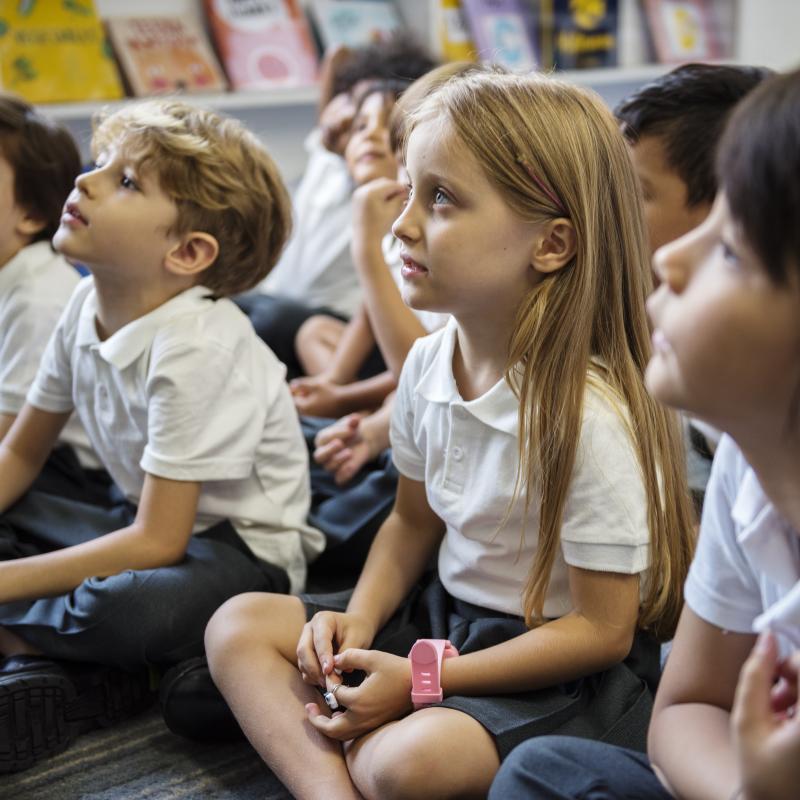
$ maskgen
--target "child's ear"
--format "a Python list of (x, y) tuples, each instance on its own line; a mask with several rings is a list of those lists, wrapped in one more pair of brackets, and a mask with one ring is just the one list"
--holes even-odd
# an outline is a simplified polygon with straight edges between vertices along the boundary
[(165, 267), (171, 272), (179, 276), (191, 276), (199, 274), (213, 264), (219, 254), (219, 245), (215, 237), (205, 232), (192, 231), (182, 236), (180, 241), (169, 250), (165, 257)]
[(18, 219), (15, 230), (17, 235), (25, 239), (31, 240), (46, 227), (46, 221), (35, 215), (27, 212)]
[(548, 274), (555, 272), (570, 262), (576, 253), (577, 245), (575, 230), (571, 221), (565, 218), (556, 218), (542, 224), (535, 241), (531, 256), (531, 265), (536, 272)]

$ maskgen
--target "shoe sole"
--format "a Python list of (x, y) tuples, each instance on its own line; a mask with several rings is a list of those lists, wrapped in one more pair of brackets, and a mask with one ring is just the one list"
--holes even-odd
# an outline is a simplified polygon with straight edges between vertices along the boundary
[(65, 750), (78, 734), (78, 724), (67, 719), (66, 710), (75, 698), (75, 690), (71, 681), (65, 676), (60, 676), (49, 671), (39, 674), (35, 672), (9, 675), (0, 679), (0, 773), (14, 772), (26, 769), (41, 759), (54, 755)]

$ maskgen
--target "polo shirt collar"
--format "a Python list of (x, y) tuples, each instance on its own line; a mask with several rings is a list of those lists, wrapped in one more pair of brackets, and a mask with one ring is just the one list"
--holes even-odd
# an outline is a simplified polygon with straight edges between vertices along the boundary
[(464, 401), (460, 396), (453, 373), (452, 365), (457, 333), (457, 323), (452, 317), (440, 334), (440, 346), (427, 368), (422, 374), (415, 388), (418, 393), (429, 402), (462, 407), (473, 417), (482, 423), (500, 432), (514, 436), (518, 435), (519, 406), (518, 400), (503, 377), (490, 390), (480, 397), (470, 401)]
[(104, 341), (100, 341), (96, 327), (97, 300), (95, 287), (90, 291), (82, 306), (77, 326), (76, 347), (93, 347), (103, 359), (118, 369), (124, 369), (135, 361), (151, 344), (158, 330), (169, 320), (193, 310), (198, 310), (213, 293), (206, 287), (198, 285), (182, 292), (149, 313), (129, 323)]
[(49, 243), (45, 241), (40, 241), (22, 248), (0, 269), (0, 294), (5, 294), (13, 287), (21, 283), (25, 273), (36, 270), (40, 268), (56, 257)]

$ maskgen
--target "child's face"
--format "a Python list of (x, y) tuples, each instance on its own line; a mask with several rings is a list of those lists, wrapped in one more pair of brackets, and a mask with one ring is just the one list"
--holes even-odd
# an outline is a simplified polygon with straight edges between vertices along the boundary
[(460, 321), (490, 314), (508, 319), (537, 277), (530, 266), (537, 226), (515, 215), (473, 156), (451, 130), (448, 123), (432, 120), (421, 123), (411, 132), (406, 155), (410, 192), (407, 205), (393, 226), (393, 233), (402, 243), (402, 297), (411, 307), (452, 313)]
[(141, 170), (134, 161), (126, 156), (124, 149), (110, 149), (99, 155), (95, 169), (76, 178), (75, 187), (66, 202), (60, 226), (53, 240), (55, 247), (66, 256), (88, 266), (97, 277), (112, 275), (118, 280), (146, 281), (162, 267), (165, 254), (178, 239), (165, 233), (176, 220), (177, 210), (174, 201), (162, 191), (154, 175)]
[[(6, 264), (14, 255), (31, 242), (37, 228), (26, 211), (16, 203), (14, 186), (15, 178), (14, 170), (6, 158), (0, 155), (0, 267)], [(42, 229), (40, 224), (37, 229)]]
[(720, 194), (707, 221), (686, 236), (657, 251), (654, 265), (662, 283), (647, 303), (653, 326), (653, 352), (646, 374), (647, 386), (653, 396), (669, 405), (689, 412), (738, 437), (756, 434), (764, 425), (784, 424), (800, 381), (800, 288), (775, 285), (731, 218), (725, 196)]
[(397, 171), (397, 162), (390, 145), (388, 122), (393, 103), (380, 92), (374, 92), (366, 97), (353, 121), (349, 140), (345, 149), (344, 155), (348, 170), (357, 187), (378, 178), (395, 178)]
[(651, 254), (660, 247), (684, 235), (701, 223), (709, 213), (710, 205), (703, 203), (693, 206), (687, 206), (687, 186), (667, 161), (662, 137), (654, 135), (642, 137), (629, 148), (635, 170), (642, 186), (646, 221)]

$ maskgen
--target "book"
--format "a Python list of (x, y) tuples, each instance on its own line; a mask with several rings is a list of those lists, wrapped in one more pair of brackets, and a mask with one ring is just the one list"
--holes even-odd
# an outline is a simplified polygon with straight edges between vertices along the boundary
[(717, 30), (712, 4), (706, 0), (645, 0), (644, 6), (655, 53), (659, 61), (669, 63), (720, 58), (723, 53)]
[(540, 0), (540, 34), (542, 62), (546, 68), (569, 69), (584, 69), (617, 66), (619, 53), (619, 10), (617, 0), (594, 0), (590, 2), (576, 2), (572, 0)]
[(401, 22), (393, 3), (388, 0), (310, 0), (309, 9), (323, 51), (339, 45), (353, 48), (387, 40), (395, 30), (401, 27)]
[(313, 85), (317, 78), (317, 56), (308, 24), (296, 0), (205, 0), (211, 32), (231, 84), (235, 90), (254, 90), (281, 87), (296, 87)]
[(107, 19), (108, 34), (131, 93), (136, 96), (182, 92), (218, 92), (227, 90), (227, 83), (203, 29), (195, 17), (158, 16), (154, 17), (120, 17)]
[(463, 10), (474, 40), (478, 57), (485, 63), (495, 63), (515, 72), (526, 72), (535, 69), (539, 62), (536, 46), (536, 30), (535, 19), (528, 5), (522, 0), (462, 0)]
[(0, 88), (17, 94), (32, 103), (62, 102), (117, 99), (123, 96), (122, 83), (101, 23), (92, 0), (61, 0), (57, 2), (42, 0), (0, 0)]
[(464, 18), (460, 0), (437, 0), (436, 16), (437, 39), (439, 46), (439, 51), (445, 61), (458, 61), (465, 60), (472, 61), (476, 59), (475, 45), (471, 37), (469, 29)]

